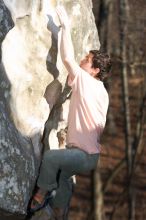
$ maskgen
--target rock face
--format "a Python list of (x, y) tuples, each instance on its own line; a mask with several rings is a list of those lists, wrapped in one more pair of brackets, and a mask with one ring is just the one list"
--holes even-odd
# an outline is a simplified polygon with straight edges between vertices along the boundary
[[(11, 90), (12, 86), (5, 71), (5, 68), (2, 62), (0, 64), (0, 168), (1, 172), (0, 177), (0, 208), (7, 211), (12, 212), (18, 212), (25, 213), (29, 197), (34, 185), (34, 181), (36, 178), (36, 173), (37, 167), (35, 164), (35, 157), (32, 142), (30, 138), (22, 135), (17, 129), (15, 125), (12, 121), (11, 114), (10, 102), (11, 96)], [(0, 5), (0, 37), (1, 35), (0, 42), (1, 42), (9, 31), (15, 25), (11, 17), (10, 13), (1, 0)]]
[[(0, 209), (14, 213), (26, 214), (27, 205), (37, 177), (38, 169), (40, 162), (42, 146), (41, 139), (44, 132), (44, 127), (48, 117), (51, 122), (45, 130), (48, 136), (44, 140), (51, 146), (57, 145), (57, 132), (61, 129), (66, 127), (66, 123), (68, 104), (65, 104), (65, 96), (66, 89), (65, 85), (66, 79), (66, 73), (60, 58), (58, 48), (59, 28), (59, 24), (55, 9), (58, 4), (58, 1), (34, 0), (31, 1), (27, 0), (0, 0), (0, 41), (3, 42), (1, 47), (2, 55), (2, 60), (0, 66), (0, 153), (0, 167), (2, 171), (0, 175)], [(81, 0), (75, 1), (61, 1), (68, 13), (71, 21), (73, 43), (75, 48), (75, 53), (78, 61), (88, 50), (94, 48), (99, 48), (99, 41), (94, 19), (92, 12), (92, 4), (90, 0), (86, 1)], [(55, 111), (54, 109), (58, 102), (60, 107)], [(51, 131), (51, 138), (48, 137)], [(53, 110), (52, 118), (50, 115)]]
[[(3, 1), (0, 1), (0, 31), (1, 29), (0, 34), (0, 46), (4, 38), (7, 33), (14, 25), (14, 23), (11, 17), (10, 13), (6, 7)], [(1, 58), (1, 49), (0, 51), (0, 60)], [(5, 18), (7, 19), (4, 19)]]

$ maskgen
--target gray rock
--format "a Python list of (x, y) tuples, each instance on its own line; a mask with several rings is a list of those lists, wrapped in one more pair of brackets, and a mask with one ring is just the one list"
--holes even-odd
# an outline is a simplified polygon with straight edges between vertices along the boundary
[[(4, 38), (10, 29), (13, 28), (14, 24), (13, 19), (12, 21), (11, 15), (9, 11), (2, 0), (0, 0), (0, 46)], [(1, 50), (0, 51), (0, 61), (1, 59)], [(1, 45), (0, 47), (1, 48)]]
[(8, 96), (10, 90), (10, 86), (8, 81), (4, 75), (4, 68), (0, 65), (0, 108), (0, 171), (1, 169), (0, 176), (0, 208), (7, 211), (11, 212), (26, 213), (26, 211), (31, 192), (33, 189), (37, 175), (36, 173), (37, 167), (35, 160), (34, 149), (30, 138), (23, 136), (16, 128), (10, 116), (10, 109), (8, 104), (9, 98), (9, 94)]

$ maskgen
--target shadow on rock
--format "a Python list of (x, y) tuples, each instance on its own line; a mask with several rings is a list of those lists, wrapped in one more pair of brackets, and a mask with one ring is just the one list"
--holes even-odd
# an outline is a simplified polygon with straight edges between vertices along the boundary
[(53, 23), (53, 19), (49, 14), (48, 16), (49, 20), (47, 26), (48, 30), (52, 33), (51, 39), (52, 37), (52, 44), (47, 56), (46, 65), (47, 65), (47, 69), (53, 76), (55, 80), (59, 75), (59, 72), (56, 65), (57, 60), (58, 48), (58, 37), (59, 27), (55, 25), (54, 21)]

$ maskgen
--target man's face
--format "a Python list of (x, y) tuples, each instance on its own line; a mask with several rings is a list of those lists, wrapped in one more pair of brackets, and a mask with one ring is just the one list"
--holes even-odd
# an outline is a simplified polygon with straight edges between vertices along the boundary
[(86, 55), (80, 62), (80, 67), (84, 69), (89, 68), (93, 67), (92, 66), (92, 61), (93, 55), (90, 53)]
[(92, 66), (92, 62), (93, 54), (91, 53), (87, 54), (80, 62), (80, 67), (91, 75), (94, 76), (95, 76), (95, 70)]

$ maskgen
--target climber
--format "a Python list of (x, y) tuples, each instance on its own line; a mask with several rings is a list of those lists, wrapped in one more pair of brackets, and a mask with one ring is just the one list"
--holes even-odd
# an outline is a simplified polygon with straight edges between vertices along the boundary
[(88, 172), (96, 168), (100, 152), (100, 137), (105, 126), (106, 118), (109, 102), (108, 95), (103, 83), (104, 78), (108, 76), (111, 68), (111, 62), (108, 55), (97, 50), (91, 50), (81, 61), (79, 66), (74, 57), (74, 51), (71, 37), (69, 20), (65, 10), (61, 5), (57, 9), (57, 13), (61, 27), (61, 33), (60, 50), (62, 61), (68, 72), (68, 83), (72, 88), (72, 93), (69, 111), (68, 122), (67, 141), (66, 149), (53, 150), (49, 150), (44, 153), (42, 164), (40, 170), (40, 174), (37, 183), (38, 189), (32, 199), (30, 207), (31, 211), (36, 211), (45, 206), (46, 196), (50, 195), (50, 198), (55, 189), (56, 195), (52, 199), (50, 203), (53, 210), (56, 215), (62, 217), (58, 219), (64, 219), (64, 209), (68, 206), (71, 194), (72, 187), (71, 186), (70, 177), (74, 175)]

